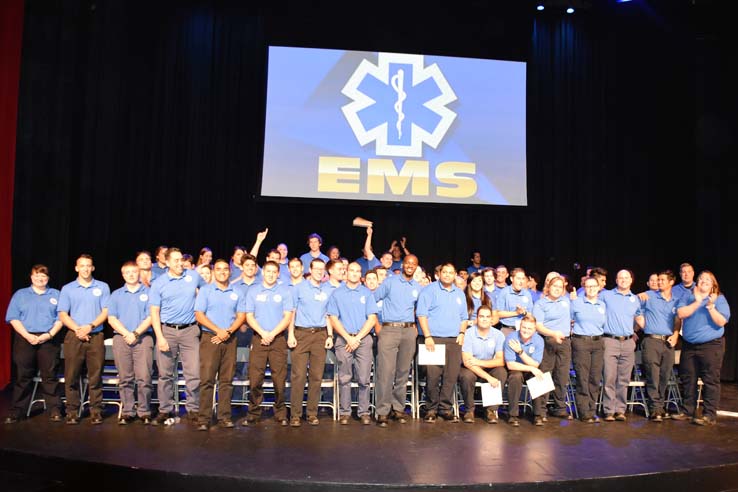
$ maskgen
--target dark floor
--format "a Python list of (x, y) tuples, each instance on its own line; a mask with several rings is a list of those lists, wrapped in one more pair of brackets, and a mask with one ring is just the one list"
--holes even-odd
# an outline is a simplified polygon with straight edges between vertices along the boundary
[[(404, 426), (393, 422), (387, 430), (354, 422), (342, 427), (325, 415), (318, 427), (282, 428), (267, 420), (254, 428), (216, 429), (201, 433), (183, 422), (170, 427), (118, 426), (112, 414), (101, 426), (91, 426), (86, 419), (77, 427), (50, 423), (43, 415), (12, 425), (0, 425), (0, 478), (4, 491), (104, 489), (161, 490), (162, 484), (184, 490), (307, 490), (414, 490), (437, 489), (476, 490), (530, 490), (534, 483), (536, 490), (621, 490), (678, 491), (693, 487), (700, 491), (726, 491), (738, 486), (738, 418), (721, 417), (715, 427), (698, 427), (686, 422), (650, 423), (637, 413), (626, 422), (591, 424), (555, 419), (541, 429), (525, 421), (517, 430), (506, 424), (488, 425), (479, 418), (475, 424), (412, 421)], [(724, 384), (722, 410), (738, 411), (738, 385)], [(0, 411), (8, 405), (7, 391), (0, 393)]]

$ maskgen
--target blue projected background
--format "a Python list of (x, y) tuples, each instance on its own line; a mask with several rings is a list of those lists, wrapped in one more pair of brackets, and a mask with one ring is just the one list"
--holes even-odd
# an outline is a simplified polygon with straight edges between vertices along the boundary
[(470, 204), (527, 205), (526, 176), (526, 64), (522, 62), (386, 53), (283, 47), (269, 48), (267, 100), (264, 155), (261, 192), (262, 196)]

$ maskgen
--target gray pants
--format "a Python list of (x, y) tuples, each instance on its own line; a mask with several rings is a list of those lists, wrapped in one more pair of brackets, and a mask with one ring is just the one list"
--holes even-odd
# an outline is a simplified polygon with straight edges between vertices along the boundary
[(182, 363), (186, 389), (186, 400), (185, 404), (188, 414), (195, 416), (199, 410), (200, 361), (199, 354), (199, 344), (200, 328), (196, 323), (187, 328), (178, 330), (170, 327), (162, 326), (162, 332), (169, 345), (169, 352), (161, 352), (157, 350), (157, 364), (159, 372), (158, 386), (157, 390), (159, 402), (159, 413), (171, 413), (174, 408), (174, 384), (176, 380), (176, 363), (178, 356)]
[(335, 346), (335, 352), (338, 364), (339, 391), (340, 397), (340, 416), (351, 415), (351, 381), (355, 375), (358, 386), (358, 401), (357, 416), (370, 414), (370, 393), (371, 371), (373, 363), (373, 340), (371, 336), (365, 336), (357, 349), (352, 352), (346, 352), (346, 342), (343, 337), (337, 336)]
[(631, 379), (635, 358), (635, 341), (631, 338), (622, 341), (605, 337), (604, 342), (604, 388), (603, 409), (605, 416), (617, 413), (625, 413), (627, 407), (628, 385)]
[(137, 396), (138, 402), (136, 413), (142, 418), (151, 416), (150, 404), (152, 391), (153, 343), (153, 336), (147, 334), (142, 336), (131, 347), (126, 343), (123, 336), (116, 334), (113, 338), (112, 348), (115, 364), (118, 371), (119, 389), (123, 416), (133, 416)]
[(391, 410), (404, 411), (407, 399), (407, 384), (416, 348), (417, 329), (410, 327), (396, 327), (384, 325), (378, 336), (376, 396), (376, 416), (388, 416)]
[(646, 387), (649, 403), (651, 413), (659, 413), (665, 411), (665, 401), (669, 380), (673, 371), (675, 356), (674, 348), (670, 346), (663, 340), (646, 336), (641, 343), (643, 364), (643, 367), (646, 378)]

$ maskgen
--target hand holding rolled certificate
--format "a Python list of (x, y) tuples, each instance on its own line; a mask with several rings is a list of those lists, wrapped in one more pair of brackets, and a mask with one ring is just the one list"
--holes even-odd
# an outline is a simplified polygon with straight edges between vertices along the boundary
[(532, 400), (546, 393), (554, 390), (554, 384), (552, 380), (551, 372), (544, 372), (541, 379), (534, 376), (526, 381), (527, 386)]

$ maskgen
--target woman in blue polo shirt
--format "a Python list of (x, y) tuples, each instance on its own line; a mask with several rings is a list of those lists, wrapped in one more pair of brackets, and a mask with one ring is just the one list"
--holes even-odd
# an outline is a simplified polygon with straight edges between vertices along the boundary
[[(716, 423), (716, 416), (720, 398), (720, 376), (725, 349), (724, 328), (730, 317), (730, 309), (727, 301), (720, 291), (718, 281), (710, 271), (702, 271), (699, 276), (696, 287), (692, 293), (681, 298), (677, 304), (677, 314), (683, 321), (682, 329), (683, 345), (681, 354), (680, 371), (684, 384), (684, 410), (687, 415), (692, 415), (692, 423), (699, 425), (711, 425)], [(704, 402), (704, 409), (701, 417), (697, 411), (697, 379), (702, 378), (703, 385), (702, 398)]]

